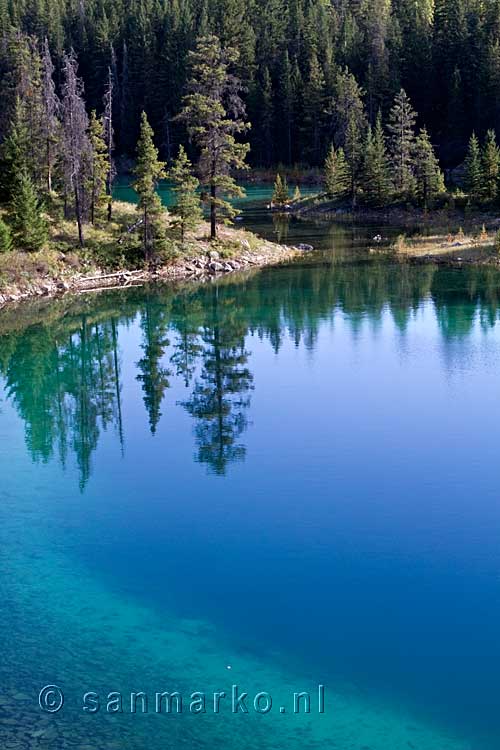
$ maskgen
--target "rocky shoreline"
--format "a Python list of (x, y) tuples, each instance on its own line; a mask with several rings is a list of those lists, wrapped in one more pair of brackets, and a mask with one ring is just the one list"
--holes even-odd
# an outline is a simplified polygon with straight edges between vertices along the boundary
[(171, 263), (153, 269), (123, 270), (111, 273), (105, 271), (89, 274), (76, 274), (59, 278), (47, 274), (33, 279), (22, 285), (13, 285), (0, 290), (0, 308), (34, 298), (47, 298), (60, 296), (66, 294), (82, 294), (117, 288), (124, 288), (142, 285), (146, 283), (191, 280), (202, 282), (229, 274), (271, 265), (277, 265), (291, 260), (301, 254), (300, 248), (277, 244), (263, 240), (256, 250), (246, 245), (242, 251), (229, 258), (222, 257), (217, 250), (210, 250), (194, 257), (178, 259)]

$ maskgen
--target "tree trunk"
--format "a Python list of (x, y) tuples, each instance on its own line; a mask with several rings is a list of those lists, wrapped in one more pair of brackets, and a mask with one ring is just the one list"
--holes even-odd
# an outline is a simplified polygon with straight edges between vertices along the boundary
[(215, 201), (216, 197), (216, 187), (214, 183), (211, 183), (210, 189), (211, 199), (210, 213), (211, 233), (211, 238), (212, 240), (216, 239), (217, 235), (217, 214)]
[(79, 191), (77, 186), (75, 183), (75, 210), (78, 227), (79, 241), (80, 247), (84, 248), (84, 242), (83, 231), (82, 220)]

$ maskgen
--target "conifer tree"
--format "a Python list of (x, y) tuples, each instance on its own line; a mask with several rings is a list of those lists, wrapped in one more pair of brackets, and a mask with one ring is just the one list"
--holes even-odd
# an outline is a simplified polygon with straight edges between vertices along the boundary
[(369, 127), (365, 147), (365, 155), (363, 181), (363, 190), (367, 202), (374, 206), (382, 206), (386, 204), (390, 195), (390, 184), (389, 167), (384, 134), (382, 124), (381, 112), (379, 110), (374, 131)]
[(86, 184), (87, 192), (90, 202), (90, 220), (93, 225), (95, 222), (96, 214), (99, 209), (106, 201), (106, 181), (109, 169), (108, 152), (105, 140), (105, 132), (103, 122), (97, 118), (95, 110), (93, 110), (90, 117), (88, 135), (90, 143), (88, 173)]
[(348, 195), (350, 188), (350, 178), (349, 169), (343, 149), (340, 147), (336, 151), (332, 143), (326, 159), (324, 167), (324, 177), (326, 190), (329, 197), (333, 199), (342, 199)]
[(282, 207), (288, 203), (289, 199), (289, 191), (287, 182), (286, 177), (282, 177), (278, 172), (274, 185), (274, 190), (272, 198), (272, 203), (277, 206)]
[(479, 141), (475, 133), (472, 133), (469, 143), (468, 151), (465, 163), (465, 184), (470, 196), (471, 200), (475, 202), (479, 201), (482, 195), (483, 187), (483, 175), (481, 155), (481, 151)]
[(1, 154), (0, 185), (3, 196), (5, 200), (9, 200), (14, 192), (17, 178), (24, 171), (28, 171), (29, 134), (27, 129), (25, 108), (19, 97), (16, 100), (9, 132), (4, 142), (1, 146)]
[(390, 134), (390, 152), (393, 170), (395, 190), (402, 196), (410, 196), (414, 188), (413, 163), (413, 155), (415, 140), (414, 128), (416, 119), (416, 114), (405, 91), (402, 88), (395, 98), (394, 103), (389, 115), (388, 130)]
[(323, 71), (316, 54), (313, 52), (310, 62), (309, 69), (309, 75), (303, 96), (304, 118), (307, 148), (310, 153), (311, 159), (313, 164), (318, 164), (320, 161), (322, 135), (325, 104), (325, 80)]
[(210, 208), (211, 239), (215, 239), (217, 235), (217, 222), (221, 211), (229, 220), (235, 216), (236, 212), (226, 196), (243, 197), (244, 193), (230, 174), (231, 170), (246, 168), (245, 159), (249, 149), (248, 143), (239, 143), (236, 137), (247, 131), (249, 126), (245, 119), (245, 108), (241, 96), (241, 82), (231, 71), (238, 59), (238, 53), (232, 48), (223, 49), (218, 38), (213, 35), (199, 39), (195, 52), (190, 53), (191, 76), (188, 86), (188, 93), (183, 99), (183, 108), (177, 119), (186, 123), (189, 135), (200, 149), (199, 170), (202, 183), (208, 190), (207, 198)]
[(11, 251), (13, 246), (11, 229), (9, 227), (1, 217), (0, 219), (0, 254), (7, 253)]
[(482, 154), (483, 190), (484, 197), (488, 201), (494, 201), (498, 194), (498, 183), (500, 163), (500, 151), (496, 141), (496, 135), (494, 130), (491, 129), (487, 132)]
[(354, 207), (363, 164), (363, 148), (366, 126), (366, 116), (363, 101), (363, 92), (353, 75), (346, 69), (339, 74), (336, 86), (336, 102), (334, 110), (335, 130), (335, 141), (337, 146), (343, 148), (343, 153), (349, 169), (351, 201)]
[(440, 169), (438, 160), (436, 156), (427, 131), (425, 127), (420, 130), (415, 143), (415, 170), (416, 188), (417, 196), (421, 204), (427, 209), (439, 193), (444, 191), (444, 183), (443, 176)]
[(176, 198), (176, 202), (172, 210), (175, 217), (173, 222), (175, 226), (180, 229), (181, 242), (184, 243), (186, 230), (195, 229), (202, 219), (202, 213), (200, 204), (200, 200), (197, 190), (199, 186), (199, 181), (193, 174), (192, 165), (188, 157), (182, 144), (179, 148), (178, 156), (168, 174), (169, 179), (173, 182)]
[(136, 179), (133, 186), (139, 197), (138, 210), (142, 215), (142, 240), (145, 257), (148, 262), (152, 261), (155, 241), (161, 234), (159, 219), (162, 209), (161, 200), (157, 192), (157, 187), (160, 180), (166, 178), (165, 164), (159, 160), (159, 153), (154, 144), (153, 138), (154, 134), (145, 112), (142, 113), (140, 134), (137, 146), (137, 160), (134, 172)]
[(44, 246), (48, 238), (47, 225), (42, 213), (41, 206), (33, 182), (24, 169), (16, 180), (15, 189), (9, 205), (8, 215), (16, 247), (29, 251), (38, 251)]

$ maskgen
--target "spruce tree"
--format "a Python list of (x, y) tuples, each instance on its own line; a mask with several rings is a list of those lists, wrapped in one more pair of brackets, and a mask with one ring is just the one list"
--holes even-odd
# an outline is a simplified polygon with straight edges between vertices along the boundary
[(14, 193), (9, 204), (8, 215), (13, 236), (16, 246), (27, 251), (38, 251), (44, 246), (48, 238), (47, 225), (42, 213), (41, 207), (36, 190), (31, 179), (24, 169), (16, 181)]
[(175, 217), (173, 221), (174, 226), (180, 229), (181, 242), (184, 243), (186, 230), (195, 229), (202, 219), (202, 213), (200, 204), (200, 200), (197, 190), (199, 186), (199, 181), (193, 174), (193, 170), (192, 165), (182, 144), (179, 148), (178, 156), (168, 173), (168, 177), (173, 183), (173, 188), (176, 195), (176, 201), (172, 211)]
[(483, 175), (480, 144), (476, 135), (472, 133), (469, 143), (468, 151), (465, 163), (465, 185), (470, 197), (473, 202), (477, 202), (481, 199), (483, 188)]
[(194, 52), (190, 52), (191, 77), (188, 86), (188, 93), (183, 99), (183, 107), (177, 119), (186, 123), (188, 133), (200, 149), (199, 170), (202, 183), (207, 188), (210, 211), (211, 239), (215, 239), (217, 235), (217, 221), (221, 212), (230, 220), (237, 213), (226, 196), (243, 197), (245, 192), (235, 183), (230, 170), (246, 168), (245, 159), (249, 149), (248, 143), (239, 143), (236, 138), (247, 131), (249, 126), (245, 119), (245, 108), (241, 96), (241, 83), (231, 70), (238, 61), (238, 53), (232, 48), (223, 49), (217, 36), (211, 35), (200, 39)]
[(388, 202), (390, 195), (390, 180), (388, 160), (384, 134), (382, 124), (381, 112), (379, 110), (374, 131), (369, 127), (365, 147), (365, 155), (363, 179), (363, 190), (367, 203), (374, 206), (383, 206)]
[(9, 227), (1, 217), (0, 220), (0, 254), (7, 253), (11, 251), (13, 246), (12, 235), (11, 231)]
[(159, 220), (162, 209), (161, 201), (157, 191), (157, 187), (160, 180), (166, 178), (165, 164), (158, 159), (159, 153), (154, 144), (153, 138), (154, 134), (144, 111), (141, 120), (141, 129), (136, 151), (137, 160), (134, 172), (136, 178), (133, 186), (139, 197), (137, 210), (142, 213), (142, 241), (146, 261), (152, 262), (155, 242), (161, 233)]
[(351, 202), (355, 206), (357, 192), (363, 165), (363, 145), (367, 123), (363, 100), (363, 92), (353, 75), (346, 69), (339, 74), (336, 85), (336, 103), (334, 108), (335, 132), (335, 144), (343, 149), (343, 153), (349, 169)]
[(289, 191), (287, 182), (286, 177), (282, 177), (278, 172), (274, 185), (274, 190), (272, 198), (272, 203), (278, 207), (282, 207), (286, 205), (289, 201)]
[(420, 130), (415, 143), (415, 168), (416, 190), (419, 202), (427, 209), (439, 193), (444, 191), (444, 183), (438, 160), (436, 156), (428, 134), (425, 127)]
[(17, 179), (21, 172), (28, 170), (29, 133), (26, 123), (26, 113), (24, 105), (19, 98), (17, 98), (10, 127), (6, 138), (1, 147), (0, 153), (1, 155), (0, 186), (3, 198), (8, 202), (14, 193)]
[(394, 103), (389, 115), (388, 130), (390, 134), (390, 153), (393, 170), (395, 190), (403, 197), (409, 197), (413, 193), (414, 187), (413, 162), (413, 155), (415, 140), (414, 128), (416, 119), (416, 114), (405, 91), (402, 88), (395, 98)]
[(498, 194), (498, 183), (500, 163), (500, 152), (496, 140), (496, 135), (494, 130), (490, 129), (487, 132), (483, 148), (482, 157), (483, 187), (483, 192), (484, 196), (487, 201), (494, 201)]
[(107, 146), (105, 140), (105, 134), (103, 122), (97, 118), (95, 110), (93, 110), (90, 117), (88, 133), (90, 146), (88, 172), (86, 187), (90, 202), (90, 221), (94, 225), (97, 211), (103, 206), (106, 201), (106, 181), (109, 167)]
[(329, 197), (333, 199), (340, 199), (344, 198), (348, 195), (350, 188), (350, 173), (343, 149), (339, 147), (336, 151), (332, 143), (326, 159), (324, 167), (324, 178), (326, 190)]

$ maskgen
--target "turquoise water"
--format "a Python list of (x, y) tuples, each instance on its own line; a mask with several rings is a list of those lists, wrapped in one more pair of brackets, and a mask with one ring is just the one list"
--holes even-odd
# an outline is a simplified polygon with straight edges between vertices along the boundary
[[(177, 748), (333, 748), (343, 750), (494, 750), (500, 746), (497, 679), (499, 665), (500, 569), (497, 453), (500, 440), (499, 273), (483, 269), (460, 271), (374, 262), (363, 249), (372, 230), (292, 224), (288, 231), (315, 236), (320, 250), (293, 265), (202, 286), (139, 288), (38, 304), (0, 314), (0, 642), (0, 746), (7, 748), (130, 750)], [(233, 684), (250, 695), (248, 714), (232, 713), (229, 699), (221, 699), (219, 714), (213, 714), (213, 691), (231, 693)], [(155, 714), (155, 693), (178, 690), (184, 698), (183, 714)], [(38, 704), (40, 689), (59, 685), (66, 699), (59, 713), (45, 713)], [(262, 690), (270, 693), (274, 704), (267, 715), (252, 710), (253, 696)], [(294, 692), (310, 692), (312, 713), (293, 714)], [(148, 713), (130, 712), (130, 693), (142, 691), (149, 697)], [(189, 712), (191, 693), (205, 692), (207, 713)], [(106, 706), (109, 693), (121, 694), (123, 712), (111, 713)], [(244, 217), (247, 224), (266, 221), (257, 203)], [(318, 685), (324, 685), (324, 713), (319, 713)]]

